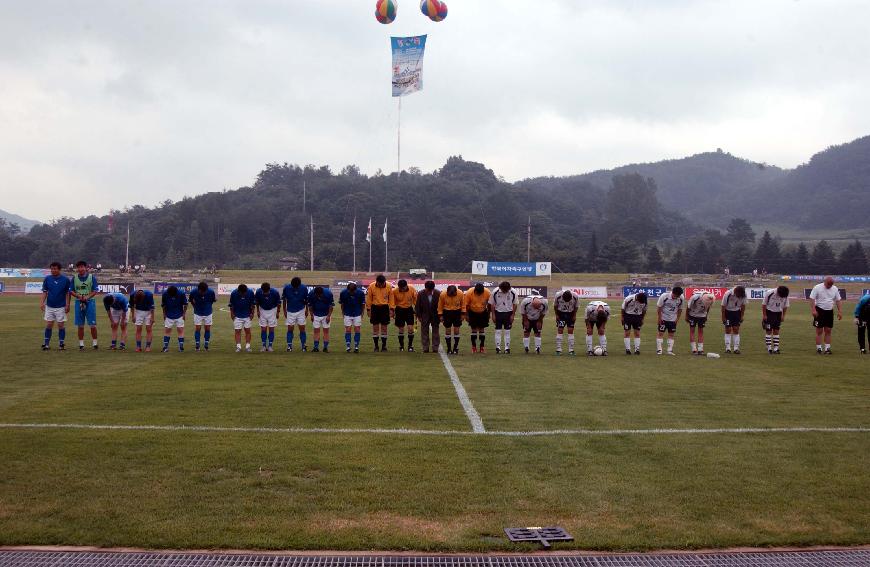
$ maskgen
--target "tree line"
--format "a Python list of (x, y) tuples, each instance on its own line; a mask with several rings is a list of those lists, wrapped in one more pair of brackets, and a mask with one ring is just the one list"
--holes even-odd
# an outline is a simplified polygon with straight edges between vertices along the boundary
[(697, 273), (719, 273), (727, 266), (734, 273), (757, 269), (772, 272), (866, 272), (866, 253), (857, 241), (837, 255), (826, 241), (812, 248), (784, 246), (767, 232), (758, 241), (748, 221), (734, 218), (725, 232), (706, 228), (660, 205), (656, 181), (635, 173), (614, 175), (607, 190), (580, 178), (536, 178), (508, 184), (483, 165), (455, 156), (430, 174), (412, 168), (400, 174), (364, 176), (356, 166), (347, 166), (336, 174), (326, 167), (268, 163), (250, 187), (166, 201), (155, 207), (136, 206), (101, 217), (63, 218), (34, 227), (27, 235), (0, 221), (0, 265), (43, 266), (56, 259), (64, 263), (81, 259), (109, 266), (124, 263), (127, 225), (131, 228), (130, 263), (163, 268), (277, 268), (282, 258), (295, 258), (302, 267), (309, 266), (309, 228), (313, 220), (315, 269), (351, 270), (353, 260), (352, 227), (356, 217), (357, 269), (368, 269), (368, 248), (364, 230), (372, 217), (372, 260), (375, 271), (384, 268), (383, 224), (388, 219), (390, 269), (422, 267), (438, 271), (468, 271), (472, 259), (525, 261), (529, 226), (531, 230), (531, 260), (551, 260), (563, 272), (629, 271)]

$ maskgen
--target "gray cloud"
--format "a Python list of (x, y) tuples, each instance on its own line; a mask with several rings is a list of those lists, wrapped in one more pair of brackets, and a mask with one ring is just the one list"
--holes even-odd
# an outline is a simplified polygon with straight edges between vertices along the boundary
[(721, 147), (736, 154), (789, 167), (805, 161), (815, 150), (870, 133), (870, 80), (866, 60), (870, 41), (862, 26), (870, 14), (867, 2), (842, 0), (682, 1), (503, 0), (451, 0), (448, 20), (437, 25), (422, 17), (415, 0), (399, 0), (399, 18), (389, 27), (374, 22), (372, 0), (193, 2), (84, 0), (76, 3), (39, 0), (4, 5), (0, 28), (0, 196), (2, 208), (40, 219), (84, 214), (249, 184), (266, 161), (329, 164), (336, 169), (353, 162), (369, 173), (395, 169), (396, 101), (389, 96), (389, 35), (429, 34), (424, 91), (403, 100), (403, 165), (433, 170), (454, 153), (482, 161), (509, 179), (546, 174), (570, 174), (632, 162), (670, 158)]

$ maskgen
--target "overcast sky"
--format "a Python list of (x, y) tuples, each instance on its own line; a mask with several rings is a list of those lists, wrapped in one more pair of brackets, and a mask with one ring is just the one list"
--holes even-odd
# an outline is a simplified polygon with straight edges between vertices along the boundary
[(720, 147), (736, 155), (789, 168), (806, 161), (814, 152), (870, 133), (869, 2), (865, 0), (655, 0), (449, 0), (449, 17), (437, 25), (420, 14), (418, 0), (399, 0), (398, 19), (391, 25), (379, 25), (373, 15), (375, 0), (183, 1), (0, 0), (0, 208), (39, 220), (82, 215), (251, 184), (266, 162), (329, 164), (335, 171), (352, 162), (368, 173), (395, 170), (397, 103), (390, 95), (390, 35), (428, 34), (423, 92), (403, 98), (403, 165), (432, 171), (454, 153), (485, 164), (510, 181), (532, 176), (573, 174), (630, 163), (680, 157)]

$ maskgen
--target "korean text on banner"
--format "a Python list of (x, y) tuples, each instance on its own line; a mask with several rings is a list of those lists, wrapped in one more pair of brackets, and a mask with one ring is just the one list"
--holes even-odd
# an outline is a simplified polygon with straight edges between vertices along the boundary
[(687, 287), (685, 291), (685, 297), (689, 298), (696, 293), (700, 292), (703, 293), (709, 293), (713, 294), (716, 300), (721, 300), (725, 292), (728, 291), (728, 288), (722, 287)]
[(653, 298), (657, 298), (669, 291), (669, 288), (665, 287), (657, 287), (659, 286), (649, 287), (623, 286), (623, 297), (627, 297), (634, 294), (643, 292), (647, 294), (648, 297)]
[(551, 262), (536, 262), (532, 263), (524, 262), (498, 262), (480, 261), (476, 260), (472, 262), (472, 275), (478, 275), (516, 277), (526, 277), (547, 276), (551, 276)]
[(408, 95), (423, 89), (423, 63), (427, 35), (406, 37), (391, 37), (392, 57), (392, 97), (399, 97)]

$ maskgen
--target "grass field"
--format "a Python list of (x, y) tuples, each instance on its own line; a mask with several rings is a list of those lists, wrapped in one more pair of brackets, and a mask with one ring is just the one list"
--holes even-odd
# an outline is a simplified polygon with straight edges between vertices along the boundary
[[(835, 329), (834, 357), (815, 356), (807, 304), (795, 302), (783, 330), (783, 355), (774, 358), (764, 353), (757, 305), (752, 305), (743, 334), (743, 355), (713, 360), (688, 356), (687, 328), (678, 329), (678, 357), (655, 357), (653, 325), (644, 328), (644, 356), (622, 356), (621, 329), (614, 323), (608, 331), (610, 358), (553, 357), (552, 321), (548, 321), (542, 357), (519, 355), (519, 334), (514, 331), (515, 355), (470, 356), (465, 328), (464, 353), (450, 362), (488, 433), (475, 435), (442, 359), (435, 355), (397, 353), (373, 354), (366, 333), (359, 356), (343, 353), (341, 331), (336, 329), (332, 354), (232, 354), (229, 316), (217, 320), (211, 353), (109, 353), (105, 314), (100, 314), (101, 351), (39, 352), (42, 322), (35, 298), (0, 296), (0, 508), (0, 544), (54, 544), (188, 548), (509, 550), (502, 527), (562, 524), (577, 540), (560, 548), (631, 549), (869, 543), (870, 532), (870, 358), (858, 355), (849, 314)], [(153, 429), (17, 427), (26, 424), (101, 426), (167, 426)], [(706, 350), (722, 352), (722, 327), (710, 325)], [(747, 432), (744, 428), (783, 428), (779, 431)]]

